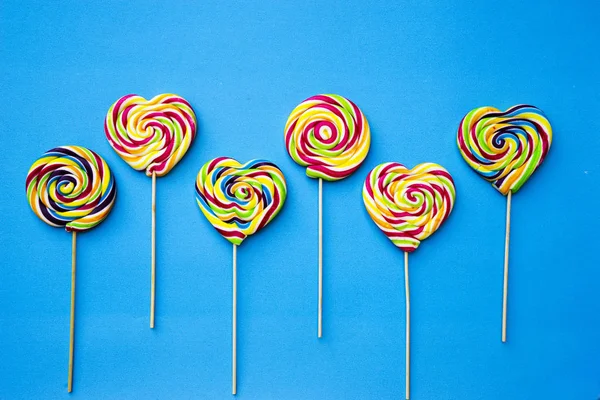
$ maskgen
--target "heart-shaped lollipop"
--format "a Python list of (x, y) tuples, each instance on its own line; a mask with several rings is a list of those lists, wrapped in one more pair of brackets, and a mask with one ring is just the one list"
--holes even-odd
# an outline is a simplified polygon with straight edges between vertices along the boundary
[(441, 166), (433, 163), (426, 163), (420, 164), (409, 170), (400, 163), (385, 163), (377, 166), (368, 174), (363, 187), (363, 200), (368, 213), (376, 224), (395, 245), (404, 251), (405, 296), (406, 312), (406, 367), (405, 371), (406, 385), (406, 399), (410, 399), (410, 301), (408, 259), (408, 254), (413, 251), (419, 246), (420, 242), (435, 232), (451, 213), (455, 199), (455, 189), (453, 180), (450, 174)]
[(464, 117), (458, 129), (457, 142), (461, 153), (466, 162), (478, 173), (493, 184), (503, 195), (507, 195), (509, 191), (516, 193), (543, 161), (550, 147), (552, 140), (552, 129), (548, 120), (540, 109), (530, 105), (517, 105), (503, 112), (493, 107), (480, 107), (473, 110)]
[(457, 133), (457, 143), (462, 156), (471, 167), (488, 181), (507, 198), (503, 296), (502, 327), (502, 341), (506, 342), (509, 249), (511, 200), (512, 193), (517, 192), (544, 160), (552, 143), (552, 128), (544, 113), (536, 107), (529, 105), (516, 105), (503, 112), (493, 107), (479, 107), (469, 112), (462, 120)]
[(239, 245), (246, 237), (255, 233), (269, 223), (280, 211), (285, 200), (287, 191), (285, 179), (280, 169), (274, 164), (265, 160), (253, 160), (243, 164), (233, 159), (225, 157), (220, 157), (207, 162), (198, 173), (195, 186), (197, 203), (204, 215), (221, 235), (235, 245)]
[(105, 118), (105, 134), (110, 144), (120, 157), (136, 170), (145, 170), (146, 175), (152, 178), (152, 209), (151, 255), (150, 327), (154, 328), (155, 302), (156, 260), (156, 178), (166, 175), (183, 157), (194, 139), (197, 130), (196, 117), (189, 103), (181, 97), (173, 94), (160, 94), (149, 100), (137, 95), (130, 94), (122, 97), (111, 106)]
[(397, 163), (385, 163), (377, 166), (368, 175), (363, 186), (363, 200), (368, 213), (377, 225), (396, 246), (407, 252), (412, 252), (419, 246), (420, 242), (436, 231), (449, 215), (452, 210), (455, 198), (455, 189), (453, 180), (449, 173), (441, 166), (433, 163), (422, 163), (410, 170), (401, 164)]
[(198, 174), (195, 186), (197, 203), (201, 211), (217, 231), (225, 238), (233, 244), (233, 251), (232, 290), (233, 294), (232, 311), (232, 394), (236, 394), (237, 388), (237, 321), (236, 317), (237, 313), (237, 248), (247, 236), (252, 235), (265, 226), (279, 213), (285, 201), (287, 191), (286, 184), (282, 171), (274, 164), (265, 160), (253, 160), (243, 164), (233, 159), (225, 157), (219, 157), (205, 163)]
[(196, 134), (196, 116), (189, 103), (181, 97), (173, 94), (160, 94), (149, 100), (140, 96), (131, 94), (122, 97), (112, 105), (107, 114), (105, 121), (105, 134), (111, 146), (131, 167), (137, 170), (145, 170), (147, 176), (152, 176), (153, 172), (159, 177), (167, 174), (181, 159), (186, 153)]

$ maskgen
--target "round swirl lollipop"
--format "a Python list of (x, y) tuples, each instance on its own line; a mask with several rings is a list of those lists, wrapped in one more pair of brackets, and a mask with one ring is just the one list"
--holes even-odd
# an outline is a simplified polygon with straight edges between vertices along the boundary
[(236, 344), (237, 320), (236, 316), (237, 302), (237, 282), (236, 249), (246, 237), (252, 235), (265, 226), (279, 213), (286, 199), (287, 189), (285, 179), (280, 169), (274, 164), (265, 160), (253, 160), (243, 164), (233, 159), (225, 157), (219, 157), (205, 163), (198, 173), (195, 186), (197, 203), (205, 217), (222, 236), (233, 244), (233, 283), (232, 338), (232, 393), (236, 395), (237, 383), (237, 357)]
[(305, 167), (307, 176), (319, 179), (319, 288), (318, 323), (318, 338), (322, 337), (322, 180), (333, 181), (339, 180), (348, 176), (358, 169), (366, 157), (370, 146), (370, 132), (369, 125), (363, 113), (353, 102), (339, 95), (328, 94), (310, 97), (298, 105), (292, 112), (287, 121), (284, 132), (286, 148), (289, 154), (296, 163)]
[(405, 284), (406, 306), (406, 399), (410, 398), (410, 299), (408, 265), (408, 253), (416, 250), (421, 241), (433, 234), (449, 216), (453, 208), (455, 197), (455, 189), (453, 180), (450, 174), (441, 166), (433, 163), (426, 163), (420, 164), (409, 170), (404, 165), (392, 162), (378, 165), (368, 174), (364, 184), (362, 193), (365, 206), (370, 216), (377, 225), (394, 244), (405, 252)]
[(144, 170), (147, 176), (152, 177), (151, 286), (150, 327), (154, 327), (156, 264), (155, 266), (156, 214), (156, 178), (166, 175), (182, 158), (189, 148), (196, 135), (197, 127), (195, 114), (190, 104), (183, 98), (174, 94), (160, 94), (149, 100), (137, 95), (130, 94), (122, 97), (111, 106), (107, 113), (104, 126), (105, 134), (110, 144), (120, 157), (136, 170)]
[(340, 180), (352, 174), (366, 158), (370, 145), (370, 131), (368, 123), (362, 112), (353, 102), (339, 95), (318, 95), (309, 98), (298, 105), (292, 112), (288, 119), (285, 129), (285, 138), (287, 151), (296, 163), (307, 168), (306, 172), (309, 177), (324, 179), (330, 181)]
[(113, 206), (116, 196), (116, 182), (106, 162), (98, 155), (87, 148), (76, 146), (62, 146), (49, 150), (33, 163), (26, 178), (26, 192), (29, 203), (33, 211), (41, 220), (54, 227), (64, 227), (67, 232), (72, 232), (72, 275), (68, 386), (68, 392), (72, 391), (74, 340), (76, 253), (76, 233), (93, 228), (106, 218)]
[(511, 198), (513, 193), (517, 192), (544, 160), (552, 141), (552, 128), (544, 113), (536, 107), (529, 105), (516, 105), (503, 112), (493, 107), (480, 107), (471, 111), (463, 118), (458, 129), (457, 142), (460, 152), (467, 163), (507, 198), (503, 296), (502, 329), (502, 341), (506, 342), (506, 333), (510, 223)]

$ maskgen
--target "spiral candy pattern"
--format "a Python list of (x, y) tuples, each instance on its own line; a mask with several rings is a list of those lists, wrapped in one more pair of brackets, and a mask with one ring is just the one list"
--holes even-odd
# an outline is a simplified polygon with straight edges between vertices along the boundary
[(548, 120), (540, 109), (530, 105), (517, 105), (503, 112), (493, 107), (483, 107), (477, 108), (468, 113), (462, 120), (458, 130), (457, 141), (460, 152), (467, 163), (504, 195), (517, 192), (543, 161), (550, 147), (552, 140), (552, 129)]
[(75, 146), (63, 146), (51, 149), (34, 162), (29, 171), (26, 180), (26, 191), (29, 203), (32, 209), (39, 218), (51, 226), (60, 227), (65, 227), (67, 231), (83, 231), (93, 228), (105, 219), (111, 210), (116, 197), (116, 182), (106, 162), (98, 155), (92, 151), (83, 147)]
[(182, 97), (172, 94), (163, 94), (155, 96), (152, 100), (147, 100), (140, 96), (131, 94), (122, 97), (110, 107), (106, 117), (104, 127), (106, 136), (110, 144), (120, 157), (136, 170), (145, 170), (147, 176), (152, 176), (153, 171), (159, 177), (167, 174), (184, 156), (195, 137), (197, 126), (195, 114), (190, 104)]
[(363, 200), (368, 213), (376, 224), (395, 245), (406, 252), (412, 252), (419, 246), (420, 242), (435, 232), (451, 213), (455, 199), (455, 189), (453, 180), (450, 174), (441, 166), (433, 163), (425, 163), (417, 165), (411, 170), (398, 163), (391, 162), (378, 165), (368, 174), (363, 187)]
[(248, 236), (253, 234), (268, 224), (280, 211), (286, 198), (287, 190), (285, 179), (280, 169), (274, 164), (265, 160), (253, 160), (243, 164), (233, 159), (225, 157), (219, 157), (207, 162), (198, 173), (195, 186), (197, 203), (201, 211), (218, 232), (233, 244), (238, 245)]
[(370, 131), (368, 122), (360, 109), (351, 101), (341, 96), (331, 94), (313, 96), (299, 104), (292, 112), (288, 119), (285, 129), (285, 140), (288, 153), (297, 164), (307, 167), (306, 174), (313, 178), (320, 178), (330, 181), (340, 180), (352, 174), (366, 158), (370, 145)]

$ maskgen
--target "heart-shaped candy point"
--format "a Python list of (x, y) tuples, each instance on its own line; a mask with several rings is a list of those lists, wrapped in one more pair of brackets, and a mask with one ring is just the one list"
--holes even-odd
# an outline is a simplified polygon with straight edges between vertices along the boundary
[(392, 162), (378, 165), (368, 175), (363, 186), (363, 200), (368, 213), (376, 224), (395, 245), (406, 252), (412, 252), (419, 246), (420, 242), (428, 237), (436, 231), (451, 213), (455, 199), (455, 189), (453, 180), (450, 174), (441, 166), (433, 163), (422, 163), (410, 170), (401, 164)]
[(540, 109), (530, 105), (517, 105), (503, 112), (493, 107), (482, 107), (474, 109), (464, 117), (458, 129), (457, 142), (461, 153), (466, 162), (478, 173), (493, 184), (504, 196), (510, 192), (516, 193), (543, 161), (550, 147), (552, 140), (552, 129), (548, 120)]
[(218, 232), (225, 238), (235, 245), (240, 245), (246, 237), (255, 233), (269, 223), (280, 211), (286, 198), (287, 189), (285, 179), (280, 169), (274, 164), (265, 160), (253, 160), (243, 164), (233, 159), (225, 157), (220, 157), (207, 162), (199, 171), (196, 181), (196, 199), (201, 211)]
[(111, 146), (130, 166), (137, 170), (145, 170), (147, 176), (164, 176), (178, 163), (185, 154), (195, 137), (197, 128), (196, 119), (194, 112), (190, 104), (182, 97), (172, 94), (160, 94), (149, 100), (137, 95), (127, 95), (122, 97), (110, 107), (105, 120), (105, 134)]

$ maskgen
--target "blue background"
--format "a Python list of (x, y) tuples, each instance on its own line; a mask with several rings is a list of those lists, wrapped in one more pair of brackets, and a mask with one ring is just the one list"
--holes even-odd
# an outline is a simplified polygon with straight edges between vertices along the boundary
[[(268, 158), (280, 166), (288, 181), (289, 197), (280, 215), (263, 231), (243, 243), (238, 252), (239, 399), (401, 399), (404, 392), (404, 325), (403, 256), (369, 219), (361, 201), (361, 185), (369, 169), (384, 161), (398, 161), (410, 166), (426, 161), (441, 163), (454, 175), (457, 191), (456, 207), (446, 224), (411, 256), (413, 399), (596, 399), (600, 394), (600, 271), (598, 267), (600, 110), (598, 2), (523, 1), (465, 2), (257, 2), (253, 3), (197, 2), (30, 2), (3, 0), (0, 8), (1, 154), (0, 399), (66, 399), (71, 235), (41, 223), (28, 207), (23, 183), (31, 163), (45, 151), (57, 145), (78, 144), (95, 150), (107, 160), (120, 186), (112, 215), (97, 228), (78, 237), (78, 257), (75, 377), (73, 399), (230, 399), (231, 245), (214, 231), (195, 205), (193, 185), (197, 171), (209, 158), (225, 155), (239, 159)], [(555, 139), (545, 163), (513, 199), (508, 344), (500, 343), (502, 266), (506, 200), (462, 161), (454, 140), (461, 116), (476, 106), (493, 105), (503, 109), (523, 101), (544, 109), (554, 128)], [(127, 166), (107, 144), (102, 122), (110, 105), (123, 94), (136, 93), (149, 98), (164, 91), (180, 94), (192, 103), (199, 120), (199, 134), (182, 163), (158, 183), (157, 328), (148, 329), (150, 269), (150, 179)], [(339, 93), (359, 104), (373, 128), (371, 150), (363, 166), (350, 179), (324, 185), (324, 339), (316, 339), (317, 283), (317, 183), (289, 158), (283, 145), (283, 129), (289, 112), (302, 100), (316, 93)]]

